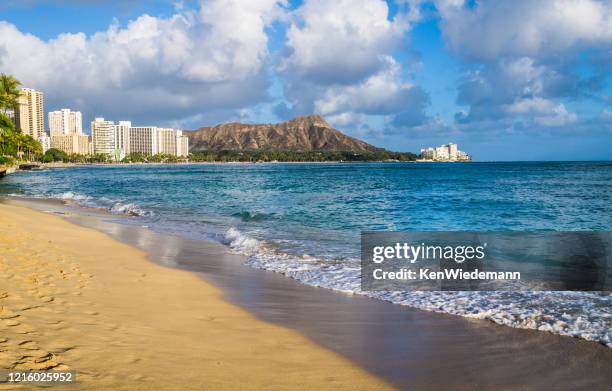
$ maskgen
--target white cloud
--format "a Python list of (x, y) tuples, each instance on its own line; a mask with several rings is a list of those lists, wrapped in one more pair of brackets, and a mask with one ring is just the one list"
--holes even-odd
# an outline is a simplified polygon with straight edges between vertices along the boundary
[(549, 112), (553, 110), (556, 106), (552, 101), (539, 97), (533, 97), (535, 98), (520, 99), (516, 101), (511, 104), (506, 106), (506, 111), (513, 114), (543, 113)]
[(459, 87), (458, 103), (469, 107), (469, 111), (463, 110), (455, 115), (458, 121), (464, 123), (497, 120), (504, 122), (508, 119), (518, 120), (543, 126), (560, 126), (574, 123), (577, 119), (576, 113), (569, 111), (559, 100), (574, 93), (573, 83), (567, 83), (567, 77), (546, 66), (538, 65), (532, 58), (523, 57), (515, 59), (503, 59), (492, 63), (486, 64), (483, 68), (466, 75)]
[(286, 44), (288, 55), (282, 60), (279, 68), (284, 80), (284, 92), (293, 109), (288, 111), (283, 105), (279, 111), (284, 115), (302, 114), (314, 112), (327, 116), (332, 123), (353, 134), (376, 133), (371, 124), (383, 123), (383, 116), (394, 117), (399, 113), (403, 113), (401, 124), (408, 126), (420, 123), (425, 119), (424, 109), (428, 101), (428, 96), (421, 88), (406, 81), (405, 71), (394, 57), (394, 53), (400, 46), (413, 21), (419, 19), (418, 4), (407, 11), (403, 8), (390, 20), (387, 2), (379, 0), (342, 0), (336, 1), (308, 0), (292, 14)]
[(361, 83), (346, 86), (338, 85), (329, 87), (321, 97), (316, 99), (314, 103), (315, 111), (324, 115), (332, 115), (345, 112), (359, 112), (369, 114), (378, 114), (383, 115), (392, 114), (404, 110), (408, 101), (412, 99), (418, 87), (400, 80), (399, 76), (400, 68), (392, 58), (388, 58), (388, 67), (369, 77)]
[(0, 70), (13, 74), (26, 85), (44, 90), (49, 104), (72, 105), (77, 109), (111, 117), (127, 115), (125, 107), (129, 106), (134, 114), (143, 118), (155, 118), (163, 109), (165, 117), (178, 118), (217, 108), (240, 108), (266, 98), (267, 82), (264, 67), (268, 59), (266, 27), (283, 12), (283, 2), (275, 0), (239, 1), (204, 0), (199, 11), (179, 11), (173, 16), (165, 18), (142, 15), (123, 28), (114, 23), (105, 31), (88, 36), (82, 33), (61, 35), (47, 41), (19, 31), (14, 25), (0, 21)]
[(509, 1), (497, 0), (478, 2), (472, 7), (462, 0), (437, 0), (435, 3), (441, 17), (441, 24), (445, 37), (452, 47), (461, 53), (480, 59), (493, 59), (499, 56), (540, 56), (581, 47), (609, 46), (612, 38), (612, 3), (608, 1), (586, 0), (540, 0), (536, 1), (524, 0)]
[(568, 112), (563, 104), (558, 104), (552, 109), (551, 113), (542, 116), (538, 116), (535, 118), (535, 122), (541, 125), (545, 126), (549, 126), (553, 127), (566, 125), (571, 124), (576, 122), (577, 118), (576, 113), (572, 112)]
[(338, 83), (351, 84), (362, 80), (378, 72), (386, 66), (388, 56), (399, 43), (409, 26), (405, 14), (400, 14), (393, 20), (388, 19), (389, 11), (386, 2), (379, 0), (339, 0), (335, 1), (317, 0), (307, 0), (303, 6), (296, 10), (287, 33), (287, 45), (292, 53), (281, 63), (281, 70), (293, 72), (312, 82), (321, 84)]
[(560, 126), (576, 122), (577, 116), (575, 112), (570, 112), (566, 109), (565, 105), (561, 103), (557, 104), (550, 100), (539, 97), (533, 97), (535, 98), (520, 99), (505, 107), (505, 109), (509, 114), (524, 115), (532, 115), (535, 123), (545, 126)]

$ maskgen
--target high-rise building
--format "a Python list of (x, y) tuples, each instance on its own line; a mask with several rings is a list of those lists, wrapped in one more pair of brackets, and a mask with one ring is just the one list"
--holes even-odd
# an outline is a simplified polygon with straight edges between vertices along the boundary
[(449, 150), (447, 145), (443, 145), (439, 147), (436, 147), (435, 153), (436, 159), (441, 160), (449, 160)]
[(29, 88), (21, 88), (21, 94), (17, 100), (14, 116), (16, 126), (25, 134), (32, 136), (37, 141), (44, 132), (44, 96), (42, 92)]
[(449, 160), (454, 161), (458, 160), (457, 159), (457, 155), (458, 151), (457, 144), (453, 143), (449, 143), (448, 145), (447, 143), (448, 148)]
[(182, 134), (181, 130), (169, 128), (157, 128), (158, 136), (158, 153), (182, 157), (188, 155), (188, 138)]
[(107, 154), (113, 156), (115, 155), (115, 145), (116, 145), (114, 124), (112, 121), (108, 121), (101, 117), (96, 117), (94, 121), (91, 122), (91, 129), (93, 148), (95, 154)]
[(159, 153), (158, 144), (158, 128), (154, 126), (147, 126), (143, 127), (130, 127), (129, 134), (129, 148), (131, 153), (141, 153), (145, 155), (154, 155)]
[(176, 155), (177, 145), (177, 132), (175, 129), (167, 128), (157, 128), (158, 140), (158, 153), (163, 154), (172, 155)]
[(50, 133), (52, 137), (56, 135), (77, 134), (83, 134), (82, 129), (82, 114), (78, 111), (72, 111), (66, 108), (55, 111), (49, 112), (48, 117)]
[(69, 154), (81, 154), (85, 155), (89, 153), (89, 136), (82, 134), (57, 134), (52, 136), (51, 137), (51, 145), (55, 148), (63, 151)]
[(182, 135), (182, 131), (177, 131), (177, 149), (176, 156), (181, 157), (185, 157), (189, 155), (188, 137), (186, 135)]
[(120, 160), (124, 158), (127, 154), (131, 153), (129, 139), (129, 134), (131, 126), (131, 121), (119, 121), (118, 124), (114, 125), (115, 137), (115, 159)]

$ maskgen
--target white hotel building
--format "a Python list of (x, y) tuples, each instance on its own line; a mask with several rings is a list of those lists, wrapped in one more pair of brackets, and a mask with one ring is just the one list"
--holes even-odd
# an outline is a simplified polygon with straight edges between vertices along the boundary
[(458, 150), (457, 144), (453, 143), (449, 143), (436, 147), (430, 147), (421, 149), (421, 158), (425, 160), (438, 161), (470, 161), (471, 157), (466, 153), (462, 151)]
[(112, 121), (108, 121), (101, 117), (96, 117), (94, 121), (91, 124), (91, 129), (93, 149), (94, 153), (98, 154), (107, 154), (115, 157), (116, 143), (116, 139), (115, 135), (114, 124)]
[(51, 137), (59, 135), (78, 134), (83, 134), (82, 129), (82, 114), (78, 111), (72, 111), (69, 109), (64, 108), (56, 111), (52, 111), (48, 113), (49, 128)]
[(181, 130), (166, 128), (159, 128), (155, 126), (132, 126), (130, 121), (119, 121), (117, 125), (111, 121), (107, 121), (102, 118), (97, 118), (91, 123), (93, 147), (94, 153), (102, 153), (111, 155), (116, 160), (120, 160), (130, 153), (140, 153), (146, 155), (167, 154), (182, 157), (188, 155), (188, 138), (182, 134)]
[(74, 153), (79, 154), (85, 154), (89, 153), (89, 137), (82, 132), (82, 116), (81, 112), (65, 108), (58, 110), (49, 112), (48, 117), (50, 136), (50, 146), (70, 154)]

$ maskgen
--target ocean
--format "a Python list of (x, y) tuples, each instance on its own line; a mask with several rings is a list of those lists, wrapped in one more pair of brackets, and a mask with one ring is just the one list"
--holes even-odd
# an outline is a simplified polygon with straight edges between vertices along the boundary
[(159, 232), (221, 242), (231, 250), (245, 255), (249, 266), (281, 273), (306, 284), (358, 294), (422, 309), (488, 320), (513, 327), (535, 329), (596, 341), (612, 347), (612, 294), (598, 292), (360, 292), (360, 231), (553, 231), (612, 230), (612, 162), (511, 162), (506, 163), (408, 163), (226, 164), (168, 165), (91, 166), (23, 172), (3, 178), (0, 182), (0, 196), (60, 199), (75, 205), (105, 209), (111, 214), (123, 215), (117, 221), (124, 224), (138, 224)]

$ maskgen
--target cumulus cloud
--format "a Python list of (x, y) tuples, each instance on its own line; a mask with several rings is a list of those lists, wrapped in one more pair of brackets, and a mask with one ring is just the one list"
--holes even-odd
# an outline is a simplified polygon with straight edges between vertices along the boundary
[(20, 31), (10, 23), (0, 22), (0, 68), (4, 72), (13, 74), (26, 85), (45, 90), (49, 109), (67, 105), (90, 113), (111, 116), (137, 116), (133, 119), (178, 118), (216, 109), (240, 108), (267, 99), (266, 91), (269, 82), (265, 70), (268, 56), (266, 27), (283, 13), (282, 2), (275, 0), (260, 0), (247, 2), (211, 0), (202, 2), (200, 9), (180, 11), (167, 18), (142, 15), (123, 28), (114, 23), (107, 30), (88, 36), (82, 33), (60, 35), (47, 41)]
[[(459, 124), (467, 124), (482, 121), (499, 121), (500, 128), (509, 123), (545, 127), (558, 127), (576, 123), (579, 115), (568, 107), (568, 103), (577, 99), (601, 99), (597, 93), (604, 88), (608, 72), (604, 70), (605, 55), (612, 47), (612, 3), (594, 0), (544, 0), (535, 2), (523, 0), (508, 2), (497, 0), (485, 2), (469, 2), (461, 0), (434, 0), (440, 19), (439, 23), (447, 45), (464, 59), (479, 66), (465, 73), (458, 86), (457, 105), (468, 107), (454, 116)], [(591, 50), (590, 62), (594, 70), (591, 75), (578, 74), (576, 70), (582, 60), (578, 53), (587, 49)]]
[(490, 60), (500, 56), (544, 56), (578, 48), (591, 47), (604, 45), (609, 47), (612, 39), (612, 3), (607, 1), (587, 0), (541, 0), (537, 1), (523, 0), (510, 1), (498, 0), (478, 2), (474, 5), (462, 0), (435, 0), (436, 5), (441, 17), (441, 24), (445, 37), (451, 46), (460, 53), (474, 58)]
[(470, 110), (458, 113), (456, 117), (459, 122), (465, 123), (477, 121), (501, 119), (509, 116), (516, 119), (535, 120), (538, 124), (546, 126), (558, 126), (576, 121), (576, 114), (568, 111), (563, 103), (555, 102), (555, 98), (561, 98), (569, 94), (571, 89), (560, 87), (566, 82), (566, 78), (557, 72), (544, 66), (536, 64), (533, 59), (526, 57), (517, 59), (500, 60), (487, 65), (481, 69), (466, 74), (459, 86), (459, 92), (457, 102), (461, 105), (468, 106)]
[(405, 69), (394, 57), (394, 52), (399, 49), (411, 25), (419, 16), (412, 7), (409, 12), (398, 12), (393, 19), (389, 19), (389, 8), (383, 0), (341, 0), (332, 2), (320, 0), (309, 0), (291, 16), (286, 42), (287, 56), (280, 62), (279, 69), (284, 81), (284, 94), (291, 104), (291, 108), (284, 104), (278, 105), (276, 113), (282, 116), (315, 112), (327, 116), (332, 123), (355, 135), (379, 131), (366, 124), (369, 116), (397, 116), (399, 112), (404, 114), (398, 124), (411, 125), (425, 121), (424, 109), (429, 101), (426, 93), (418, 86), (406, 81)]
[(348, 84), (358, 82), (381, 70), (387, 66), (389, 53), (397, 47), (408, 27), (408, 22), (401, 14), (393, 20), (388, 19), (388, 6), (383, 0), (341, 0), (335, 1), (309, 0), (293, 14), (293, 20), (287, 32), (287, 45), (291, 53), (281, 64), (281, 70), (289, 70), (310, 81), (321, 84), (338, 83)]
[(422, 105), (426, 99), (423, 92), (419, 87), (407, 82), (402, 82), (399, 78), (399, 66), (389, 58), (390, 63), (388, 68), (371, 76), (360, 83), (346, 86), (342, 85), (335, 85), (327, 88), (323, 95), (314, 102), (315, 111), (324, 115), (335, 114), (352, 111), (367, 114), (384, 115), (393, 114), (405, 110), (407, 105), (414, 104)]

